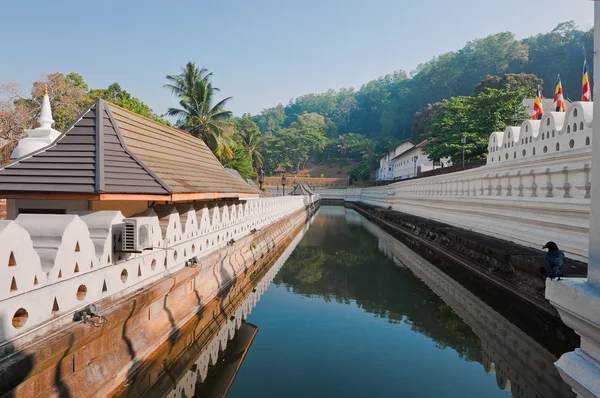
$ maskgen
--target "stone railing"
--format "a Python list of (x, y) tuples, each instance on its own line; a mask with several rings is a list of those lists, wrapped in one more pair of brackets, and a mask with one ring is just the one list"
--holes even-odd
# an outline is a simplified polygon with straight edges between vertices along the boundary
[(388, 208), (461, 227), (535, 248), (541, 248), (547, 241), (554, 240), (572, 258), (583, 261), (587, 260), (591, 179), (591, 147), (585, 147), (504, 162), (496, 162), (479, 168), (443, 175), (400, 182), (380, 187), (347, 190), (345, 200)]
[(347, 189), (318, 189), (315, 191), (319, 194), (322, 199), (326, 199), (343, 200), (345, 196), (346, 190)]
[(203, 257), (226, 246), (230, 242), (267, 226), (319, 200), (318, 195), (256, 199), (250, 200), (243, 204), (228, 205), (224, 203), (172, 205), (157, 206), (145, 214), (151, 219), (150, 238), (153, 248), (137, 253), (119, 253), (123, 215), (118, 211), (101, 211), (84, 214), (52, 215), (21, 214), (15, 221), (0, 220), (0, 264), (5, 270), (3, 275), (4, 285), (0, 291), (0, 344), (22, 335), (32, 338), (51, 329), (50, 321), (65, 324), (72, 321), (74, 311), (106, 297), (122, 297), (184, 267), (190, 262), (198, 262), (201, 267)]

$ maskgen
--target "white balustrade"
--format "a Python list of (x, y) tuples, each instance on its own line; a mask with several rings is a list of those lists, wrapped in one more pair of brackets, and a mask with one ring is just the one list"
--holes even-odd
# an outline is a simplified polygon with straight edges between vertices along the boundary
[(550, 113), (540, 121), (528, 120), (520, 127), (509, 127), (503, 132), (491, 133), (487, 165), (479, 168), (418, 179), (403, 181), (385, 186), (347, 190), (345, 200), (388, 208), (461, 227), (539, 249), (546, 241), (555, 240), (568, 257), (583, 261), (587, 261), (591, 183), (591, 140), (593, 104), (575, 102), (563, 113)]
[(0, 343), (13, 339), (58, 318), (71, 318), (74, 311), (110, 295), (118, 297), (132, 292), (184, 267), (189, 260), (197, 258), (202, 268), (202, 257), (226, 246), (228, 241), (250, 234), (252, 230), (264, 228), (319, 200), (319, 195), (311, 196), (291, 196), (248, 200), (245, 204), (227, 205), (221, 203), (164, 205), (155, 207), (143, 215), (153, 217), (150, 230), (150, 239), (153, 247), (140, 253), (120, 253), (115, 249), (121, 247), (120, 240), (123, 217), (119, 211), (106, 211), (61, 215), (44, 215), (22, 214), (13, 221), (0, 220), (0, 267), (4, 267), (4, 285), (0, 287)]

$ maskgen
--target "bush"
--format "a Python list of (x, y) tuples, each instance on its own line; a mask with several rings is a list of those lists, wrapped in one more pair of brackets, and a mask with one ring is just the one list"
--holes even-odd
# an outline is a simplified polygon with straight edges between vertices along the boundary
[(370, 175), (371, 173), (370, 168), (368, 162), (364, 160), (351, 170), (347, 173), (355, 180), (366, 181), (370, 179)]

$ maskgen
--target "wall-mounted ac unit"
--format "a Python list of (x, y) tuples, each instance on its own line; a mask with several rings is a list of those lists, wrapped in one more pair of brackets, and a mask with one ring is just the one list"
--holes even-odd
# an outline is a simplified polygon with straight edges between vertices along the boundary
[(152, 248), (152, 241), (151, 241), (153, 229), (152, 223), (153, 221), (153, 217), (137, 217), (124, 219), (122, 226), (122, 251), (127, 252), (139, 252), (143, 250)]

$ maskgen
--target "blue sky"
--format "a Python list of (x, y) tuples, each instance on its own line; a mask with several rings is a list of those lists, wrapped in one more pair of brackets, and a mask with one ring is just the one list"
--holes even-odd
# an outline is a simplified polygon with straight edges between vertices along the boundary
[(160, 113), (177, 102), (162, 86), (165, 75), (178, 72), (180, 65), (192, 60), (212, 71), (215, 85), (220, 88), (222, 96), (234, 96), (228, 107), (237, 115), (247, 112), (253, 113), (306, 93), (323, 92), (330, 88), (355, 87), (398, 69), (411, 70), (436, 55), (461, 48), (468, 40), (507, 30), (514, 32), (518, 38), (549, 31), (560, 22), (574, 20), (581, 28), (590, 29), (593, 24), (593, 2), (588, 0), (509, 0), (497, 1), (475, 0), (368, 0), (304, 0), (138, 1), (131, 0), (77, 1), (14, 1), (4, 0), (0, 16), (1, 45), (0, 83), (17, 80), (28, 93), (32, 82), (47, 72), (79, 72), (92, 88), (103, 88), (115, 81)]

